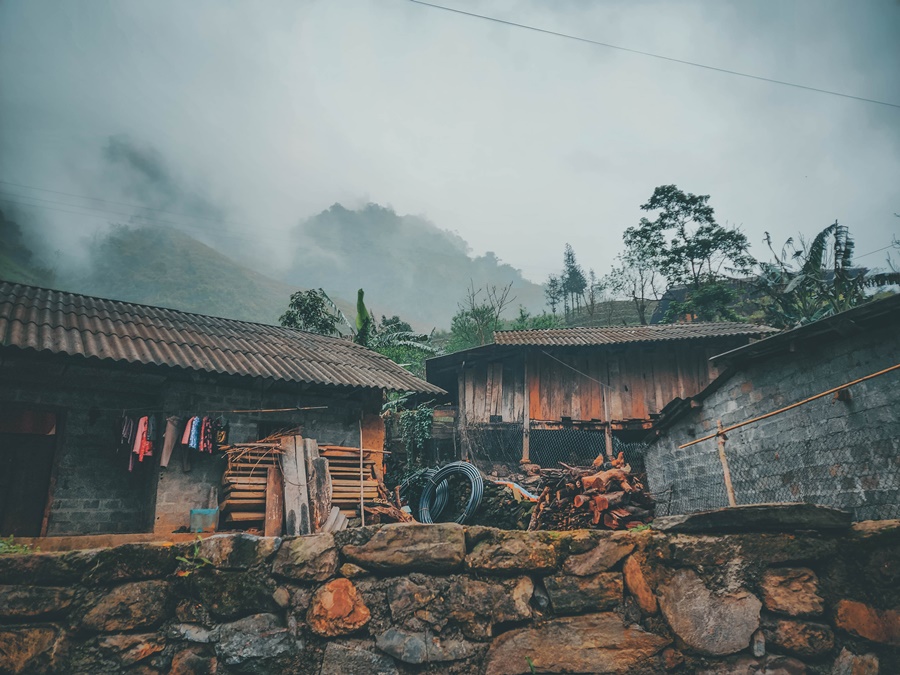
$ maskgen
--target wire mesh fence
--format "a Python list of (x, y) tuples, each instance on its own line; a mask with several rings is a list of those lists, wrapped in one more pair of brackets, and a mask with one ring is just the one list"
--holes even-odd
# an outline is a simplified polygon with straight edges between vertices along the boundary
[[(603, 430), (563, 427), (559, 428), (532, 428), (529, 433), (529, 461), (542, 467), (557, 467), (563, 463), (573, 466), (589, 466), (597, 457), (606, 454), (606, 439)], [(471, 460), (482, 470), (488, 472), (501, 465), (508, 468), (518, 467), (523, 457), (523, 423), (460, 424), (460, 436), (462, 445)], [(623, 453), (625, 461), (636, 471), (643, 472), (645, 444), (625, 441), (613, 436), (613, 454)]]
[[(788, 442), (774, 444), (764, 437), (766, 430), (745, 427), (728, 433), (724, 451), (736, 505), (775, 503), (811, 503), (847, 510), (853, 514), (854, 520), (890, 519), (900, 517), (900, 455), (894, 443), (859, 444), (851, 453), (844, 444), (828, 442), (819, 437), (793, 438)], [(718, 439), (714, 438), (683, 449), (673, 448), (672, 452), (662, 453), (651, 450), (647, 455), (647, 469), (657, 502), (657, 515), (675, 515), (728, 506), (729, 500), (723, 465), (719, 455)]]

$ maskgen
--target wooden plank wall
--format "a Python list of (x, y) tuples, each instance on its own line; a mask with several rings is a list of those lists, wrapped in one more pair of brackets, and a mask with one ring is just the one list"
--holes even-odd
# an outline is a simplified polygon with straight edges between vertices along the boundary
[(467, 423), (488, 423), (492, 415), (500, 415), (503, 422), (522, 422), (524, 418), (524, 359), (520, 358), (486, 363), (478, 363), (463, 370), (460, 377), (462, 399), (460, 403), (461, 413), (465, 411)]
[[(557, 422), (564, 417), (583, 421), (598, 420), (648, 420), (673, 399), (697, 395), (718, 374), (708, 361), (709, 357), (730, 347), (711, 347), (700, 344), (657, 344), (652, 345), (552, 351), (553, 358), (536, 350), (528, 357), (529, 419)], [(503, 422), (522, 422), (524, 418), (524, 355), (502, 361), (472, 364), (460, 374), (460, 407), (469, 423), (489, 423), (491, 415), (501, 415)]]
[(654, 345), (612, 349), (580, 350), (553, 353), (553, 358), (540, 352), (533, 354), (529, 363), (530, 419), (554, 421), (569, 417), (573, 420), (611, 420), (615, 421), (648, 419), (676, 397), (685, 398), (699, 393), (714, 377), (707, 358), (720, 350), (688, 345)]

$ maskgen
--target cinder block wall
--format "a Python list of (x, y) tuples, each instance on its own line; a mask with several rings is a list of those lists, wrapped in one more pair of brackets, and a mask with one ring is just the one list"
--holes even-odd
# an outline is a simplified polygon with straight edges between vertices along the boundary
[[(851, 387), (850, 401), (835, 401), (829, 396), (727, 434), (726, 451), (738, 504), (803, 501), (850, 509), (858, 520), (900, 517), (900, 373), (896, 371)], [(895, 332), (887, 328), (861, 332), (852, 336), (799, 343), (796, 351), (749, 363), (647, 449), (646, 463), (650, 488), (660, 496), (661, 512), (685, 513), (728, 505), (715, 438), (681, 450), (677, 446), (716, 431), (716, 420), (728, 426), (774, 410), (899, 363), (900, 343)]]
[(60, 424), (58, 429), (59, 459), (47, 535), (146, 532), (152, 512), (153, 469), (143, 465), (131, 475), (127, 470), (128, 457), (115, 453), (116, 434), (123, 408), (159, 406), (160, 378), (152, 378), (129, 372), (111, 372), (70, 361), (4, 357), (0, 382), (0, 405), (13, 403), (55, 408)]
[[(221, 415), (229, 422), (229, 444), (257, 440), (266, 429), (301, 427), (304, 435), (325, 444), (356, 446), (359, 442), (359, 418), (364, 407), (367, 413), (378, 412), (381, 399), (370, 394), (342, 398), (319, 389), (317, 393), (264, 389), (258, 382), (249, 388), (232, 379), (219, 382), (169, 382), (165, 388), (163, 408), (173, 414), (190, 415), (191, 411), (224, 410), (256, 410), (298, 407), (326, 406), (318, 410), (270, 413), (229, 413)], [(211, 487), (219, 485), (226, 462), (222, 454), (209, 455), (190, 451), (191, 472), (183, 471), (180, 453), (184, 450), (177, 448), (167, 468), (159, 470), (153, 532), (168, 533), (189, 524), (190, 509), (206, 507)]]
[(362, 409), (374, 414), (380, 410), (380, 394), (323, 387), (283, 386), (251, 379), (170, 372), (162, 369), (132, 368), (68, 358), (48, 358), (24, 355), (4, 357), (0, 371), (0, 405), (12, 403), (55, 408), (63, 422), (59, 430), (59, 461), (47, 532), (48, 536), (82, 534), (169, 532), (189, 524), (189, 509), (206, 507), (211, 486), (218, 484), (225, 466), (224, 458), (191, 452), (192, 471), (184, 473), (177, 448), (167, 469), (160, 468), (158, 454), (128, 473), (128, 455), (115, 452), (122, 410), (164, 410), (169, 414), (203, 414), (211, 410), (252, 410), (326, 405), (326, 409), (275, 413), (222, 414), (230, 426), (229, 442), (257, 440), (261, 429), (303, 426), (304, 434), (327, 444), (356, 445), (359, 441), (359, 420)]

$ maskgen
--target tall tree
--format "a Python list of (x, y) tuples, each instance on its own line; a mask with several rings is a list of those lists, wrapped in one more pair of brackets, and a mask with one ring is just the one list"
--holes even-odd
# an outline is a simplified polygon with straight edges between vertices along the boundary
[(569, 310), (574, 314), (580, 306), (583, 295), (587, 287), (587, 280), (583, 270), (577, 262), (573, 247), (567, 242), (564, 251), (564, 265), (561, 280), (562, 289), (568, 301), (566, 304), (567, 314)]
[(552, 314), (556, 314), (557, 308), (562, 300), (563, 291), (559, 275), (550, 274), (545, 285), (545, 295), (547, 302), (551, 309)]
[(713, 209), (709, 204), (710, 195), (696, 195), (684, 192), (674, 185), (657, 186), (648, 202), (639, 207), (646, 212), (658, 212), (655, 219), (642, 218), (638, 226), (627, 228), (624, 235), (627, 257), (656, 271), (668, 281), (669, 288), (680, 286), (686, 287), (685, 301), (672, 303), (666, 320), (673, 320), (685, 315), (704, 320), (736, 319), (731, 306), (735, 299), (734, 291), (726, 273), (741, 275), (748, 274), (754, 262), (748, 251), (749, 244), (745, 235), (736, 228), (723, 227), (716, 222)]

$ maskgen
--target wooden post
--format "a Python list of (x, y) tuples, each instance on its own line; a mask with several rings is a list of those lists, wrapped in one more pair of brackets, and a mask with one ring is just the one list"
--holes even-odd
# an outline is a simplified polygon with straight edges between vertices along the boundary
[(264, 533), (266, 537), (278, 537), (282, 535), (284, 519), (284, 486), (280, 471), (277, 466), (270, 466), (267, 471), (265, 506), (266, 507)]
[(279, 445), (282, 450), (282, 461), (284, 481), (285, 532), (288, 536), (311, 533), (311, 527), (309, 509), (309, 496), (306, 475), (305, 463), (302, 450), (298, 441), (298, 436), (289, 436), (280, 438)]
[(360, 489), (359, 496), (360, 504), (359, 508), (361, 521), (361, 526), (365, 526), (364, 495), (364, 464), (363, 441), (362, 419), (360, 419), (359, 424), (359, 471)]
[(611, 424), (612, 423), (608, 422), (604, 430), (605, 434), (605, 439), (606, 455), (610, 460), (614, 459), (614, 450), (612, 430)]
[(729, 506), (736, 506), (736, 500), (729, 467), (725, 453), (725, 443), (727, 438), (723, 432), (723, 426), (721, 420), (717, 420), (718, 438), (718, 451), (723, 470), (725, 484)]
[[(456, 428), (467, 424), (467, 418), (465, 413), (467, 404), (465, 396), (465, 360), (458, 370), (458, 399), (459, 403), (457, 413)], [(468, 434), (465, 434), (461, 440), (460, 457), (461, 461), (468, 461)], [(456, 442), (456, 436), (454, 432), (454, 445)]]
[(313, 532), (321, 532), (331, 510), (332, 496), (332, 484), (327, 459), (320, 457), (316, 439), (303, 439), (304, 455), (309, 493), (310, 515), (310, 524)]
[(523, 427), (522, 454), (521, 464), (530, 463), (530, 389), (528, 377), (528, 356), (526, 352), (524, 359), (524, 366), (523, 383), (524, 393), (523, 397), (524, 403)]
[(614, 459), (613, 452), (613, 443), (611, 423), (607, 393), (604, 393), (604, 414), (606, 418), (605, 437), (606, 453), (609, 460)]

